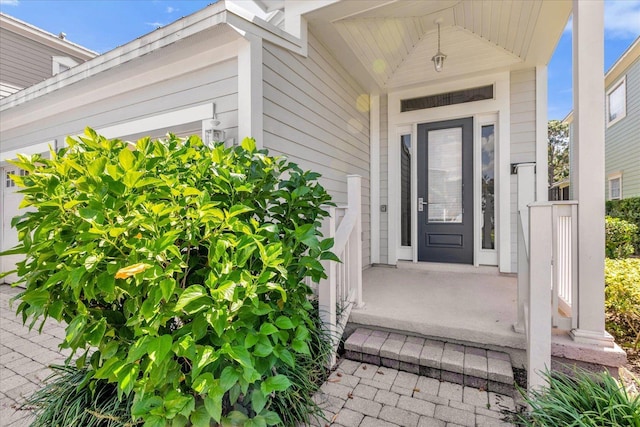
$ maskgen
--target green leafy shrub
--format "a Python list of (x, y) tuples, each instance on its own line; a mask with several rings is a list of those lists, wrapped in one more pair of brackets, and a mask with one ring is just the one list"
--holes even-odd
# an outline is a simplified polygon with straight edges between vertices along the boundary
[(640, 427), (640, 396), (632, 397), (619, 382), (606, 372), (595, 374), (581, 371), (577, 371), (573, 377), (559, 372), (545, 373), (548, 385), (541, 390), (532, 392), (528, 395), (524, 391), (523, 396), (531, 408), (529, 412), (519, 415), (519, 422), (524, 426), (547, 427), (553, 426), (598, 427), (619, 427), (623, 426)]
[(606, 299), (605, 304), (606, 310), (607, 328), (616, 338), (619, 343), (629, 345), (636, 350), (640, 342), (640, 259), (634, 258), (626, 259), (605, 259), (605, 293)]
[[(320, 259), (333, 259), (331, 239), (320, 239), (319, 222), (327, 214), (322, 208), (331, 198), (317, 182), (318, 175), (256, 148), (253, 140), (245, 139), (239, 148), (207, 147), (195, 136), (183, 141), (171, 135), (166, 141), (139, 140), (136, 144), (106, 139), (87, 128), (85, 137), (67, 140), (69, 146), (47, 158), (21, 156), (15, 164), (29, 172), (27, 176), (14, 178), (26, 196), (22, 205), (34, 209), (14, 219), (21, 243), (16, 252), (28, 255), (17, 269), (25, 288), (17, 311), (33, 325), (49, 316), (68, 324), (64, 346), (79, 354), (78, 367), (89, 362), (89, 388), (103, 380), (116, 384), (118, 396), (134, 396), (131, 411), (134, 420), (143, 419), (146, 426), (209, 426), (212, 421), (226, 425), (263, 426), (284, 422), (273, 409), (279, 396), (296, 389), (288, 375), (313, 358), (310, 349), (312, 334), (318, 328), (305, 279), (318, 280), (325, 275)], [(313, 405), (309, 396), (300, 396), (299, 406)], [(96, 350), (88, 357), (90, 346)]]
[(636, 254), (640, 254), (640, 197), (634, 197), (618, 200), (614, 200), (606, 201), (606, 215), (622, 219), (628, 222), (635, 224), (638, 228), (638, 234), (636, 239), (635, 248)]
[(638, 227), (634, 224), (619, 218), (606, 217), (605, 227), (606, 233), (606, 256), (609, 258), (623, 258), (633, 254), (638, 235)]

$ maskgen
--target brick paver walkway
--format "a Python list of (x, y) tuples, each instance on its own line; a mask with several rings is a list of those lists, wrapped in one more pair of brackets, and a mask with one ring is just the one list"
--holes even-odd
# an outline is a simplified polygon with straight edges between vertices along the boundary
[(0, 425), (8, 427), (21, 427), (30, 425), (32, 418), (30, 412), (17, 410), (20, 403), (24, 401), (24, 397), (38, 389), (44, 379), (49, 376), (51, 372), (48, 367), (51, 364), (62, 364), (66, 356), (59, 351), (57, 347), (65, 336), (64, 327), (54, 321), (48, 321), (40, 335), (37, 331), (38, 323), (31, 332), (15, 314), (16, 302), (10, 307), (10, 299), (19, 293), (20, 289), (0, 284)]
[[(313, 424), (318, 426), (371, 427), (404, 426), (408, 427), (503, 426), (511, 425), (501, 421), (501, 409), (514, 410), (513, 399), (501, 395), (388, 368), (347, 360), (343, 360), (316, 396), (317, 401), (324, 410), (328, 421), (316, 420)], [(56, 348), (64, 336), (64, 327), (54, 322), (48, 322), (41, 335), (35, 330), (29, 331), (15, 315), (15, 305), (9, 308), (9, 300), (21, 290), (0, 284), (0, 425), (4, 427), (27, 427), (33, 419), (29, 411), (17, 411), (20, 402), (38, 388), (50, 373), (47, 365), (63, 363), (65, 356)]]
[(502, 421), (502, 410), (514, 411), (513, 398), (494, 393), (389, 368), (344, 359), (316, 397), (317, 401), (324, 410), (325, 416), (330, 422), (316, 420), (314, 424), (322, 427), (326, 425), (350, 427), (391, 427), (395, 426), (414, 427), (494, 426), (499, 427), (512, 425)]

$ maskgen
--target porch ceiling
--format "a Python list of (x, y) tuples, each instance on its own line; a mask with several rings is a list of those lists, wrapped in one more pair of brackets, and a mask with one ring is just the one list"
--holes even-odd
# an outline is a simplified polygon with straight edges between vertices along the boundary
[[(551, 56), (571, 9), (571, 1), (544, 2), (540, 0), (446, 0), (422, 1), (342, 1), (311, 13), (308, 17), (312, 30), (334, 53), (347, 69), (364, 74), (358, 76), (365, 85), (383, 90), (413, 85), (425, 81), (444, 80), (472, 73), (546, 63)], [(437, 30), (436, 19), (441, 19), (441, 49), (447, 56), (443, 73), (436, 73), (430, 58), (437, 52)]]

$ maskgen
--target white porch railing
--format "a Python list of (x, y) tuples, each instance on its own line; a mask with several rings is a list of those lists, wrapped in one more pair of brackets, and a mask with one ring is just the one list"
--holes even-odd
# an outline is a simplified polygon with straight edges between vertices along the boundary
[(545, 380), (538, 374), (550, 368), (551, 356), (551, 328), (570, 330), (577, 327), (577, 256), (578, 252), (577, 237), (577, 202), (535, 202), (534, 190), (535, 186), (535, 164), (523, 164), (518, 167), (518, 321), (514, 327), (517, 331), (525, 333), (527, 338), (528, 382), (529, 389), (544, 386)]
[(327, 331), (333, 339), (334, 353), (330, 364), (335, 365), (335, 354), (343, 331), (353, 306), (362, 306), (362, 251), (361, 200), (361, 176), (350, 174), (347, 178), (348, 202), (346, 206), (329, 208), (330, 214), (323, 227), (325, 237), (334, 237), (334, 245), (332, 251), (342, 262), (325, 261), (325, 270), (328, 277), (319, 283), (317, 288), (321, 318)]

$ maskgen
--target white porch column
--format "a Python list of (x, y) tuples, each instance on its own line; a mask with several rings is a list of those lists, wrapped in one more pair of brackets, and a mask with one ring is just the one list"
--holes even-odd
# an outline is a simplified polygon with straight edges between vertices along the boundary
[(370, 98), (370, 216), (371, 224), (370, 228), (371, 238), (371, 263), (374, 264), (380, 263), (380, 95), (371, 95)]
[(245, 34), (245, 38), (238, 40), (238, 136), (240, 141), (246, 137), (252, 137), (256, 140), (256, 144), (259, 149), (263, 146), (263, 82), (262, 39), (249, 34)]
[(578, 209), (578, 326), (571, 334), (575, 341), (609, 346), (613, 345), (613, 339), (605, 330), (604, 295), (604, 269), (605, 247), (604, 224), (605, 209), (604, 138), (605, 133), (604, 122), (604, 0), (581, 1), (573, 0), (573, 79), (575, 184), (574, 195), (579, 204)]

